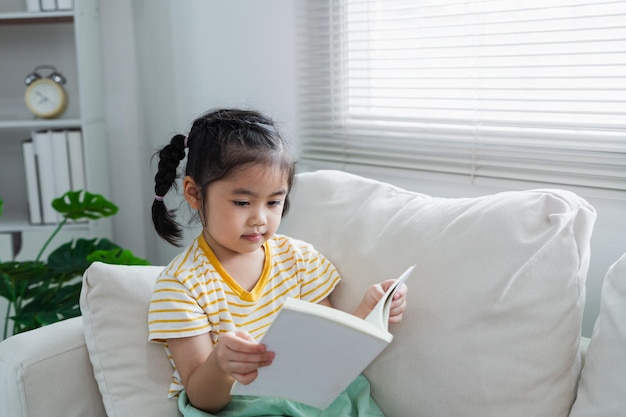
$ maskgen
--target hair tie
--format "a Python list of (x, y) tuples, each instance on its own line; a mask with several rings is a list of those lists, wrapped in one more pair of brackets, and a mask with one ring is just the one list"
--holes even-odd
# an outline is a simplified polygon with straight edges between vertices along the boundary
[(187, 148), (188, 148), (188, 136), (185, 136), (184, 141), (184, 147)]
[(164, 200), (164, 196), (155, 195), (154, 198), (157, 201), (162, 202)]

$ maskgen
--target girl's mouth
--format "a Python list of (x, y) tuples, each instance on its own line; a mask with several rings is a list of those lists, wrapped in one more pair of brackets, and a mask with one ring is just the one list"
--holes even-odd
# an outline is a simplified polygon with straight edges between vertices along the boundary
[(263, 237), (263, 234), (261, 233), (255, 233), (251, 234), (243, 235), (243, 238), (251, 242), (256, 242), (260, 241)]

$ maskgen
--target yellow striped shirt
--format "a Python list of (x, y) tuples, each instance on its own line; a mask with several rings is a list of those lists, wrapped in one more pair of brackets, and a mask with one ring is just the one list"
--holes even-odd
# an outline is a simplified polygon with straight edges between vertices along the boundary
[[(238, 330), (246, 331), (257, 340), (262, 337), (287, 298), (292, 297), (316, 303), (327, 297), (339, 282), (340, 278), (334, 266), (310, 244), (282, 235), (275, 235), (264, 244), (265, 262), (261, 276), (252, 291), (246, 291), (226, 272), (201, 234), (163, 270), (156, 283), (151, 300), (149, 314), (149, 340), (162, 343), (169, 338), (188, 337), (210, 332), (214, 346), (218, 342), (220, 335), (226, 332)], [(176, 396), (183, 388), (178, 373), (175, 369), (169, 396)]]

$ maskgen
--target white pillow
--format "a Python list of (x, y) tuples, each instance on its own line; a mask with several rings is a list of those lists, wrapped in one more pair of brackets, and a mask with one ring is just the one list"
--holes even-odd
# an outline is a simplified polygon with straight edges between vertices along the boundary
[(368, 286), (387, 278), (396, 278), (408, 265), (417, 264), (416, 270), (408, 280), (409, 294), (406, 316), (401, 324), (390, 328), (395, 337), (392, 343), (365, 372), (372, 384), (373, 396), (387, 415), (396, 417), (423, 416), (473, 416), (490, 417), (567, 416), (573, 403), (580, 366), (578, 351), (589, 256), (589, 243), (596, 212), (586, 201), (569, 192), (557, 190), (510, 192), (476, 198), (454, 199), (434, 198), (338, 171), (320, 171), (299, 175), (295, 184), (291, 211), (283, 221), (280, 232), (311, 242), (336, 265), (345, 280), (335, 292), (334, 304), (345, 311), (354, 309)]
[(600, 312), (595, 324), (579, 385), (578, 396), (571, 412), (571, 417), (613, 417), (626, 414), (626, 253), (610, 267), (603, 283), (601, 298)]
[(97, 382), (108, 417), (146, 416), (157, 417), (170, 417), (178, 415), (176, 400), (166, 399), (172, 375), (172, 367), (162, 346), (148, 341), (147, 314), (152, 291), (157, 276), (164, 267), (150, 266), (121, 266), (109, 265), (97, 262), (91, 265), (84, 275), (80, 302), (86, 343)]

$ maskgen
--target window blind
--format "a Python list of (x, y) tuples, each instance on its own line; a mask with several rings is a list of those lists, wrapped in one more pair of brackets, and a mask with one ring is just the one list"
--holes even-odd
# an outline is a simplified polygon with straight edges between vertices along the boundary
[(473, 179), (488, 178), (518, 180), (626, 191), (626, 1), (589, 0), (484, 0), (480, 1), (410, 0), (306, 0), (300, 13), (300, 118), (302, 159), (463, 175)]

